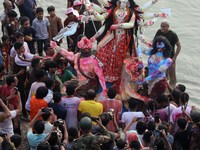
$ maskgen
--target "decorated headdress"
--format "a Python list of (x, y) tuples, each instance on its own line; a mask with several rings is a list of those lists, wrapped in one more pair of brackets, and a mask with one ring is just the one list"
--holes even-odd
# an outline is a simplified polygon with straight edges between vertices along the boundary
[(93, 41), (88, 39), (86, 38), (88, 37), (83, 37), (79, 43), (78, 41), (78, 47), (88, 52), (92, 47), (93, 43)]

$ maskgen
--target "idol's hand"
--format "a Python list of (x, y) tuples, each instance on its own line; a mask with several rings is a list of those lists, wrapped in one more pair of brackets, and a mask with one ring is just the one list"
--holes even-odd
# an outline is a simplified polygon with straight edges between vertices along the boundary
[(103, 96), (107, 96), (107, 89), (104, 89), (103, 92)]
[(160, 17), (165, 18), (166, 18), (167, 14), (166, 13), (162, 13), (161, 12)]
[(90, 38), (90, 41), (93, 43), (96, 39), (97, 38), (96, 33), (94, 36)]
[(148, 42), (147, 45), (149, 48), (152, 48), (152, 43)]
[(113, 25), (110, 27), (110, 31), (111, 29), (112, 31), (116, 29), (117, 27), (117, 25)]

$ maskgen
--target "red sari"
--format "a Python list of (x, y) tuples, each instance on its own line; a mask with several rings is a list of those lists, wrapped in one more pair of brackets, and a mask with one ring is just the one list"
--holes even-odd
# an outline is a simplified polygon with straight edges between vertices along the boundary
[[(98, 45), (98, 48), (96, 53), (96, 57), (102, 62), (104, 66), (103, 71), (106, 83), (107, 82), (114, 82), (119, 80), (121, 75), (123, 64), (124, 58), (125, 60), (128, 56), (130, 57), (129, 49), (130, 37), (127, 32), (129, 30), (123, 29), (116, 29), (115, 32), (115, 38), (114, 35), (110, 30), (101, 41)], [(121, 22), (116, 19), (113, 20), (114, 23), (112, 24), (118, 24), (127, 22), (129, 13), (127, 13), (123, 20)], [(136, 49), (134, 43), (132, 56), (134, 57), (137, 56), (136, 53)], [(113, 14), (116, 16), (116, 13)], [(118, 17), (114, 17), (112, 18), (116, 18)]]

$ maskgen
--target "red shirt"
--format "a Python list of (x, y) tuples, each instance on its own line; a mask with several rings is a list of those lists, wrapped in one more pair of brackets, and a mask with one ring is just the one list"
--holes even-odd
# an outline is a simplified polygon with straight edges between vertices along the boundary
[[(122, 103), (121, 101), (112, 99), (113, 100), (103, 100), (99, 102), (103, 105), (103, 112), (108, 112), (112, 107), (114, 110), (116, 118), (116, 122), (119, 123), (120, 114), (122, 110)], [(113, 122), (114, 121), (110, 121), (107, 126), (109, 131), (115, 132), (115, 128)]]
[(5, 67), (7, 71), (8, 70), (9, 64), (9, 50), (10, 46), (8, 45), (6, 46), (5, 47), (5, 51), (7, 55), (5, 63)]
[[(38, 112), (38, 110), (42, 108), (42, 107), (47, 108), (48, 107), (47, 102), (43, 99), (38, 99), (34, 96), (33, 96), (30, 101), (30, 122), (31, 122)], [(39, 116), (38, 119), (42, 119), (43, 120), (41, 116)]]
[[(10, 88), (9, 86), (5, 85), (4, 85), (0, 88), (0, 92), (3, 98), (4, 97), (8, 97), (12, 94), (10, 94), (11, 90), (14, 90), (14, 88)], [(16, 94), (16, 96), (8, 101), (8, 103), (14, 106), (14, 109), (17, 109), (18, 100), (18, 96)]]

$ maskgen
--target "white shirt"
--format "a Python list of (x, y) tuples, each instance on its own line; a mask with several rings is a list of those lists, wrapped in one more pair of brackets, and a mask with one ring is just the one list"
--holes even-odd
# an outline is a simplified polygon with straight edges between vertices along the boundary
[[(19, 55), (17, 54), (16, 53), (15, 59), (15, 63), (19, 66), (31, 66), (31, 62), (23, 61), (19, 59)], [(28, 60), (32, 60), (34, 56), (35, 55), (25, 52), (24, 55), (25, 55), (25, 59)], [(24, 59), (23, 57), (22, 59)]]
[[(17, 53), (14, 47), (14, 45), (10, 51), (10, 57), (14, 57), (16, 54)], [(30, 51), (27, 43), (25, 41), (23, 44), (25, 49), (25, 53), (26, 52), (30, 53)]]
[[(126, 126), (130, 123), (134, 116), (135, 117), (136, 116), (141, 117), (145, 117), (143, 113), (141, 112), (124, 112), (122, 115), (122, 122), (125, 123)], [(136, 126), (137, 122), (135, 123), (133, 123), (130, 128), (129, 131), (132, 130), (136, 130)]]
[(45, 124), (45, 129), (43, 133), (50, 133), (50, 132), (52, 129), (53, 125), (48, 121), (43, 121), (45, 122), (44, 126)]
[[(10, 117), (4, 120), (4, 122), (0, 123), (0, 133), (7, 133), (5, 132), (9, 133), (10, 137), (13, 135), (14, 135), (13, 128), (13, 126), (12, 119), (16, 117), (17, 113), (16, 110), (12, 110), (14, 111), (10, 111), (11, 115)], [(0, 112), (0, 114), (4, 113), (5, 112)]]
[[(173, 111), (176, 107), (176, 106), (170, 103), (170, 113), (171, 115)], [(166, 113), (168, 115), (169, 114), (168, 111), (168, 105), (165, 109), (164, 107), (163, 109)]]

